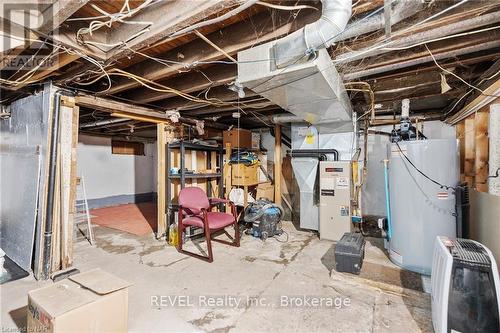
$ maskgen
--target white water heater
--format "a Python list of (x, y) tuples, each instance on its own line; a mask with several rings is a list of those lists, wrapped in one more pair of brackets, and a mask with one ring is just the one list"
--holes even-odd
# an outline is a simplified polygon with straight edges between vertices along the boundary
[(451, 187), (457, 186), (459, 179), (459, 153), (456, 139), (433, 139), (430, 140), (402, 141), (388, 144), (389, 176), (390, 208), (390, 223), (391, 235), (388, 248), (391, 261), (404, 268), (421, 274), (430, 275), (431, 271), (434, 240), (439, 236), (456, 237), (455, 195), (452, 188), (443, 188), (424, 176), (425, 175), (441, 184)]

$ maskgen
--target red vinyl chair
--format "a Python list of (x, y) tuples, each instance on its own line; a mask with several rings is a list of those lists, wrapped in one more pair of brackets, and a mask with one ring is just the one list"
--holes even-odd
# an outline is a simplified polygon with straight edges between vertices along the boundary
[[(205, 192), (200, 187), (186, 187), (180, 191), (178, 199), (179, 204), (178, 221), (178, 251), (209, 262), (213, 262), (213, 256), (211, 242), (213, 240), (228, 245), (240, 247), (239, 237), (240, 238), (235, 205), (229, 200), (218, 198), (208, 198)], [(205, 256), (184, 250), (182, 242), (182, 237), (184, 230), (188, 226), (203, 228), (207, 244), (208, 256)], [(231, 225), (234, 227), (235, 236), (232, 237), (226, 232), (233, 242), (212, 238), (212, 233), (224, 229)], [(223, 212), (212, 211), (213, 207), (222, 203), (229, 204), (231, 208), (231, 214)]]

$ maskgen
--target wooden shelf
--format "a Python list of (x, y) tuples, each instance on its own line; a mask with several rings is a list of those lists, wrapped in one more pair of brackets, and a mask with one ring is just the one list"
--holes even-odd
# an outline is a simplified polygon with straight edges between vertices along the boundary
[[(184, 148), (188, 150), (209, 151), (222, 151), (222, 148), (219, 146), (211, 146), (199, 144), (192, 143), (188, 142), (184, 142), (183, 144)], [(181, 145), (180, 142), (178, 142), (174, 143), (168, 144), (168, 147), (172, 149), (180, 148)]]
[[(220, 173), (210, 173), (202, 174), (204, 173), (199, 173), (191, 174), (187, 173), (183, 176), (187, 179), (198, 179), (213, 178), (217, 178), (222, 177), (222, 174)], [(169, 174), (168, 177), (174, 179), (180, 179), (182, 175), (178, 174)]]

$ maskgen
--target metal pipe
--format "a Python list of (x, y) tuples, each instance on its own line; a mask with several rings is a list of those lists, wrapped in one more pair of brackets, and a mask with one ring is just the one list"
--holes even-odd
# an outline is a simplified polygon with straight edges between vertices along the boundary
[(276, 67), (281, 68), (294, 63), (306, 55), (309, 50), (315, 50), (331, 46), (334, 42), (335, 37), (339, 35), (345, 28), (351, 16), (352, 0), (322, 0), (322, 15), (320, 19), (285, 37), (280, 39), (276, 43)]
[(387, 234), (387, 238), (389, 241), (392, 237), (392, 223), (390, 207), (389, 183), (388, 176), (388, 166), (389, 160), (385, 159), (383, 160), (384, 166), (384, 176), (385, 192), (386, 210), (388, 225)]
[(293, 149), (287, 151), (287, 154), (291, 156), (292, 157), (315, 157), (319, 158), (326, 157), (327, 154), (333, 154), (334, 156), (334, 161), (338, 161), (339, 159), (339, 152), (335, 149)]
[[(384, 10), (382, 12), (367, 19), (361, 18), (349, 24), (344, 31), (333, 39), (333, 42), (341, 41), (379, 30), (384, 28), (385, 23), (384, 16)], [(425, 4), (419, 0), (404, 0), (402, 1), (397, 1), (390, 11), (391, 25), (394, 25), (418, 13), (424, 8)], [(364, 20), (361, 23), (360, 20)]]
[(84, 129), (96, 127), (113, 124), (123, 122), (127, 122), (132, 120), (130, 119), (118, 118), (114, 118), (112, 119), (108, 119), (95, 121), (81, 124), (79, 127), (80, 129)]

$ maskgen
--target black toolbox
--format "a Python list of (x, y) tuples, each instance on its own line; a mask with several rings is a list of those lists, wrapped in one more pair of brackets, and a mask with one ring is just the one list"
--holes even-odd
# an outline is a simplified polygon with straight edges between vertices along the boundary
[(359, 233), (345, 233), (335, 247), (335, 251), (336, 271), (341, 272), (347, 272), (355, 274), (359, 274), (361, 269), (364, 257), (365, 243), (363, 236)]

